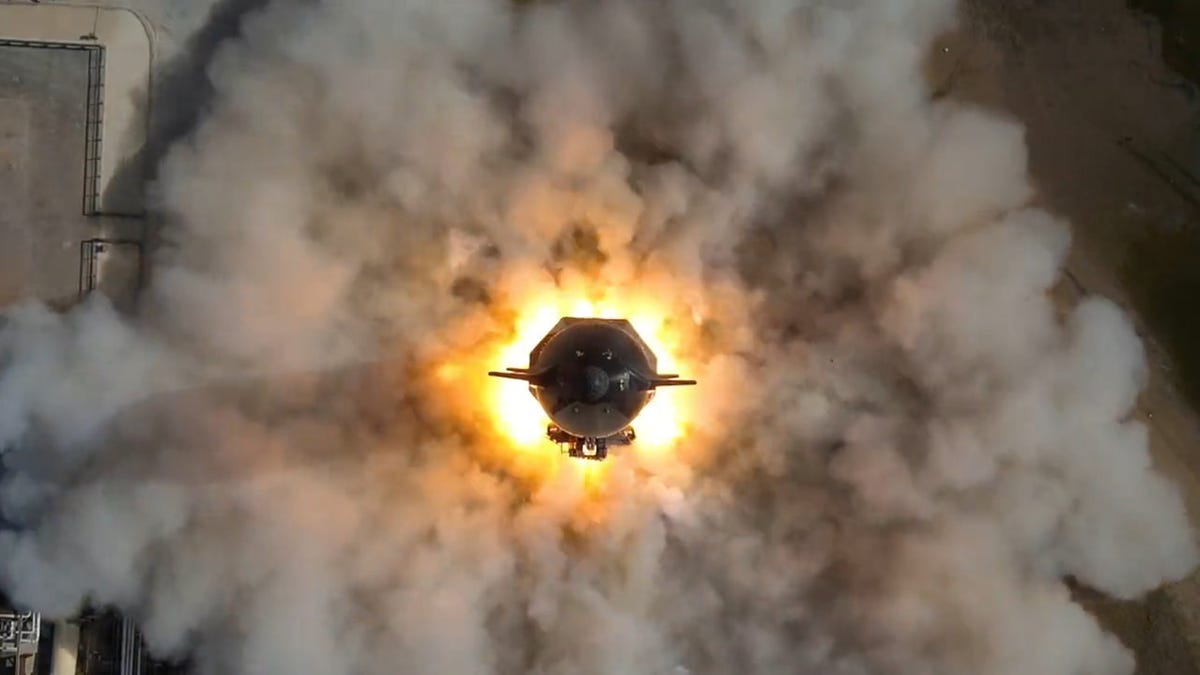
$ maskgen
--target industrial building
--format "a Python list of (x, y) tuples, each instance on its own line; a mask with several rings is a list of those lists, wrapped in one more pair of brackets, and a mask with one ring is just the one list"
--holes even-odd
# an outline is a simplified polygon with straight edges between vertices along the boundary
[(147, 655), (139, 631), (133, 622), (111, 611), (88, 611), (69, 621), (44, 622), (38, 614), (6, 608), (0, 611), (0, 675), (172, 675), (185, 672), (185, 666), (157, 661)]
[[(0, 216), (0, 306), (20, 297), (36, 297), (64, 310), (94, 292), (105, 292), (119, 305), (132, 303), (141, 278), (142, 197), (143, 171), (139, 165), (146, 124), (151, 38), (133, 13), (92, 7), (46, 6), (0, 3), (0, 200), (5, 206)], [(179, 672), (177, 668), (149, 660), (135, 624), (111, 611), (90, 611), (68, 620), (49, 620), (0, 600), (0, 675), (146, 675)]]

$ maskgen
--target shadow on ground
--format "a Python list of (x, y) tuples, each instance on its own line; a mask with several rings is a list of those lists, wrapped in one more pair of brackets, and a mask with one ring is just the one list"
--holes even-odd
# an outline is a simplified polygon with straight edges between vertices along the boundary
[[(1193, 409), (1200, 410), (1200, 259), (1200, 179), (1185, 166), (1165, 156), (1157, 161), (1151, 157), (1138, 157), (1151, 172), (1155, 173), (1191, 206), (1191, 217), (1182, 223), (1154, 223), (1133, 236), (1119, 269), (1120, 278), (1137, 310), (1171, 360), (1170, 366), (1176, 385)], [(1162, 26), (1161, 49), (1163, 60), (1173, 70), (1189, 80), (1194, 87), (1200, 87), (1200, 4), (1192, 0), (1130, 0), (1129, 7), (1155, 16)]]
[(1200, 218), (1182, 227), (1155, 225), (1134, 236), (1119, 271), (1121, 280), (1139, 313), (1150, 328), (1157, 342), (1170, 356), (1170, 368), (1177, 387), (1193, 408), (1200, 409)]
[(1200, 4), (1194, 0), (1130, 0), (1129, 5), (1133, 9), (1149, 13), (1157, 17), (1163, 26), (1162, 55), (1167, 64), (1174, 70), (1194, 82), (1200, 83)]

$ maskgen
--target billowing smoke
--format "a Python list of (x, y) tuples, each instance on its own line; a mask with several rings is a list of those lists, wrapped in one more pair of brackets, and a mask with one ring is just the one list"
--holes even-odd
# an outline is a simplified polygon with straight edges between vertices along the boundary
[[(6, 310), (0, 334), (0, 444), (7, 449), (0, 501), (8, 528), (0, 539), (3, 585), (17, 601), (54, 615), (109, 604), (137, 619), (156, 654), (192, 658), (199, 673), (521, 673), (1130, 674), (1133, 656), (1069, 598), (1063, 577), (1130, 598), (1189, 572), (1198, 558), (1178, 491), (1150, 468), (1145, 428), (1130, 416), (1147, 368), (1129, 320), (1102, 298), (1063, 308), (1049, 297), (1070, 244), (1067, 224), (1033, 206), (1021, 126), (989, 111), (931, 99), (920, 72), (930, 41), (954, 21), (949, 0), (620, 0), (510, 4), (501, 0), (277, 0), (246, 20), (242, 38), (223, 46), (208, 69), (216, 97), (197, 129), (166, 155), (155, 189), (166, 229), (136, 315), (122, 317), (97, 297), (61, 316), (32, 305)], [(671, 453), (618, 452), (593, 481), (574, 462), (518, 456), (491, 427), (476, 386), (489, 354), (510, 336), (526, 298), (591, 290), (654, 297), (668, 312), (687, 373), (703, 383), (685, 400), (690, 431)], [(438, 377), (447, 364), (468, 377)]]

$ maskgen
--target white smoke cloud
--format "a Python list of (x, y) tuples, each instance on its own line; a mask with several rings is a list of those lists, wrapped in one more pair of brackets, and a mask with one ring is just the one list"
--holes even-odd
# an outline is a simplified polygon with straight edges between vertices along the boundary
[[(1048, 298), (1069, 246), (1069, 226), (1033, 207), (1020, 125), (989, 112), (930, 99), (919, 72), (928, 43), (954, 19), (948, 0), (830, 3), (801, 0), (528, 3), (347, 0), (275, 2), (247, 20), (243, 37), (219, 50), (209, 69), (216, 94), (211, 112), (164, 160), (156, 189), (167, 226), (138, 315), (122, 318), (97, 298), (61, 316), (31, 306), (6, 311), (0, 331), (0, 444), (6, 448), (0, 504), (13, 529), (0, 536), (0, 576), (15, 600), (57, 615), (89, 603), (114, 605), (139, 620), (158, 654), (193, 657), (198, 673), (1049, 673), (1132, 673), (1133, 656), (1070, 599), (1060, 579), (1068, 574), (1115, 596), (1133, 597), (1190, 571), (1198, 556), (1177, 490), (1150, 468), (1145, 429), (1129, 415), (1147, 372), (1140, 345), (1126, 318), (1104, 299), (1061, 310)], [(440, 354), (462, 359), (505, 330), (521, 298), (557, 286), (648, 290), (673, 307), (699, 380), (692, 434), (669, 456), (616, 455), (601, 487), (580, 479), (576, 464), (538, 478), (495, 459), (494, 439), (476, 424), (477, 396), (432, 380), (427, 365)]]

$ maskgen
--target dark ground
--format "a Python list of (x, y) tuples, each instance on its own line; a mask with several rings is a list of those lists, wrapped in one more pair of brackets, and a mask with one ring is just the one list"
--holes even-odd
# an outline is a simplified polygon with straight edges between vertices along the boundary
[[(1011, 112), (1024, 123), (1038, 201), (1073, 222), (1074, 243), (1060, 297), (1067, 304), (1084, 292), (1104, 294), (1132, 312), (1153, 366), (1151, 381), (1139, 402), (1137, 416), (1151, 428), (1151, 449), (1156, 465), (1183, 487), (1194, 523), (1200, 522), (1200, 428), (1195, 411), (1200, 409), (1200, 8), (1198, 0), (983, 0), (964, 0), (959, 31), (945, 37), (930, 62), (929, 76), (938, 94)], [(1140, 675), (1200, 675), (1200, 574), (1134, 602), (1117, 601), (1073, 584), (1075, 597), (1137, 654)]]
[[(1129, 290), (1134, 303), (1169, 355), (1175, 367), (1178, 385), (1194, 409), (1200, 409), (1200, 146), (1195, 141), (1195, 135), (1200, 133), (1200, 118), (1194, 116), (1190, 123), (1194, 142), (1173, 151), (1137, 158), (1171, 187), (1187, 205), (1183, 217), (1154, 224), (1133, 241), (1120, 269), (1122, 280)], [(1170, 70), (1186, 80), (1187, 86), (1174, 81), (1173, 86), (1184, 88), (1193, 104), (1200, 96), (1200, 3), (1193, 0), (1134, 0), (1130, 5), (1156, 18), (1162, 26), (1160, 51)]]
[(1162, 50), (1164, 59), (1172, 69), (1193, 82), (1200, 83), (1200, 4), (1192, 0), (1131, 0), (1129, 4), (1133, 8), (1155, 17), (1163, 27)]

